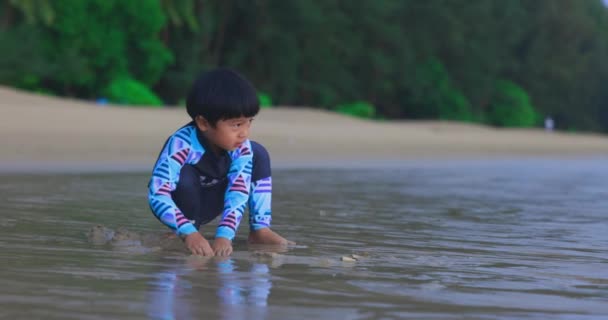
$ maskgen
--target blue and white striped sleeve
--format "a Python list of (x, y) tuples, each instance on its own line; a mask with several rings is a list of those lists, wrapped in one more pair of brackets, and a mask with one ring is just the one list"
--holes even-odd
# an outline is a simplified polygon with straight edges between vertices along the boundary
[(197, 231), (193, 224), (185, 216), (179, 209), (172, 199), (171, 194), (175, 189), (179, 180), (179, 175), (182, 167), (194, 156), (196, 156), (192, 150), (190, 141), (192, 135), (191, 128), (186, 127), (179, 130), (168, 139), (163, 148), (155, 165), (148, 187), (148, 200), (150, 208), (156, 217), (164, 224), (175, 232), (179, 236), (186, 235)]
[(253, 164), (253, 154), (251, 148), (251, 142), (247, 140), (236, 150), (230, 152), (232, 162), (228, 174), (228, 184), (224, 200), (224, 209), (221, 220), (216, 232), (216, 237), (222, 237), (232, 240), (235, 236), (248, 202), (251, 183), (251, 179)]

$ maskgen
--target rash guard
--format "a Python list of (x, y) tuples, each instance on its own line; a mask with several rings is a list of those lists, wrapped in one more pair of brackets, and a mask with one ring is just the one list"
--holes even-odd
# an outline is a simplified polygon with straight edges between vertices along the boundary
[[(237, 149), (217, 155), (211, 150), (209, 143), (193, 121), (179, 129), (168, 138), (153, 169), (148, 189), (148, 198), (150, 207), (155, 216), (164, 224), (181, 237), (197, 231), (196, 227), (176, 205), (171, 194), (179, 182), (181, 168), (186, 165), (191, 165), (205, 172), (209, 172), (210, 177), (227, 178), (227, 186), (224, 195), (224, 205), (220, 223), (217, 228), (215, 236), (233, 240), (247, 205), (249, 205), (251, 229), (255, 230), (269, 226), (271, 218), (270, 209), (271, 187), (271, 180), (269, 176), (252, 183), (253, 155), (252, 142), (248, 139)], [(201, 179), (201, 183), (208, 183), (208, 181)]]

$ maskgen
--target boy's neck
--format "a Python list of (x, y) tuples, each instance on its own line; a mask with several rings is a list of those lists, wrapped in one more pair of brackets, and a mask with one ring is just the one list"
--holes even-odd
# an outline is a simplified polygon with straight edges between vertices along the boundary
[(211, 150), (214, 155), (218, 156), (222, 156), (226, 151), (215, 145), (210, 141), (209, 140), (204, 132), (197, 128), (197, 135), (201, 144), (207, 150)]

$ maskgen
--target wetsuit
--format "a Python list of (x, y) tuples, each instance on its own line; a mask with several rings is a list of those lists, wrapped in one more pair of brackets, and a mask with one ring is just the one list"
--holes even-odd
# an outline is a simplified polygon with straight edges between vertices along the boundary
[(263, 146), (247, 139), (237, 150), (217, 154), (212, 151), (210, 143), (192, 121), (178, 130), (168, 138), (155, 164), (149, 184), (148, 197), (150, 207), (156, 217), (164, 224), (181, 236), (196, 232), (200, 225), (208, 223), (221, 213), (221, 220), (214, 236), (233, 239), (246, 208), (248, 207), (250, 229), (254, 231), (271, 225), (271, 195), (272, 185), (269, 155)]

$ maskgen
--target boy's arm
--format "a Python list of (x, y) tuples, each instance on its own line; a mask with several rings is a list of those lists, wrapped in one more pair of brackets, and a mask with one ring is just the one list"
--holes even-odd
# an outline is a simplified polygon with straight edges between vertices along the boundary
[(153, 171), (151, 179), (149, 183), (148, 198), (150, 207), (156, 217), (164, 224), (175, 232), (179, 236), (185, 236), (197, 231), (193, 224), (187, 219), (174, 202), (171, 196), (171, 192), (174, 191), (178, 182), (181, 169), (188, 159), (191, 148), (187, 140), (183, 139), (184, 136), (175, 135), (168, 140), (160, 154)]
[(216, 238), (226, 238), (230, 240), (234, 238), (241, 220), (249, 198), (249, 192), (251, 183), (252, 165), (253, 156), (250, 143), (248, 139), (240, 148), (230, 153), (233, 159), (228, 174), (228, 184), (224, 204), (224, 209), (221, 220), (216, 232)]
[(270, 227), (272, 216), (271, 212), (272, 190), (272, 180), (270, 176), (265, 178), (252, 182), (251, 191), (249, 202), (250, 229), (254, 231), (264, 228)]

